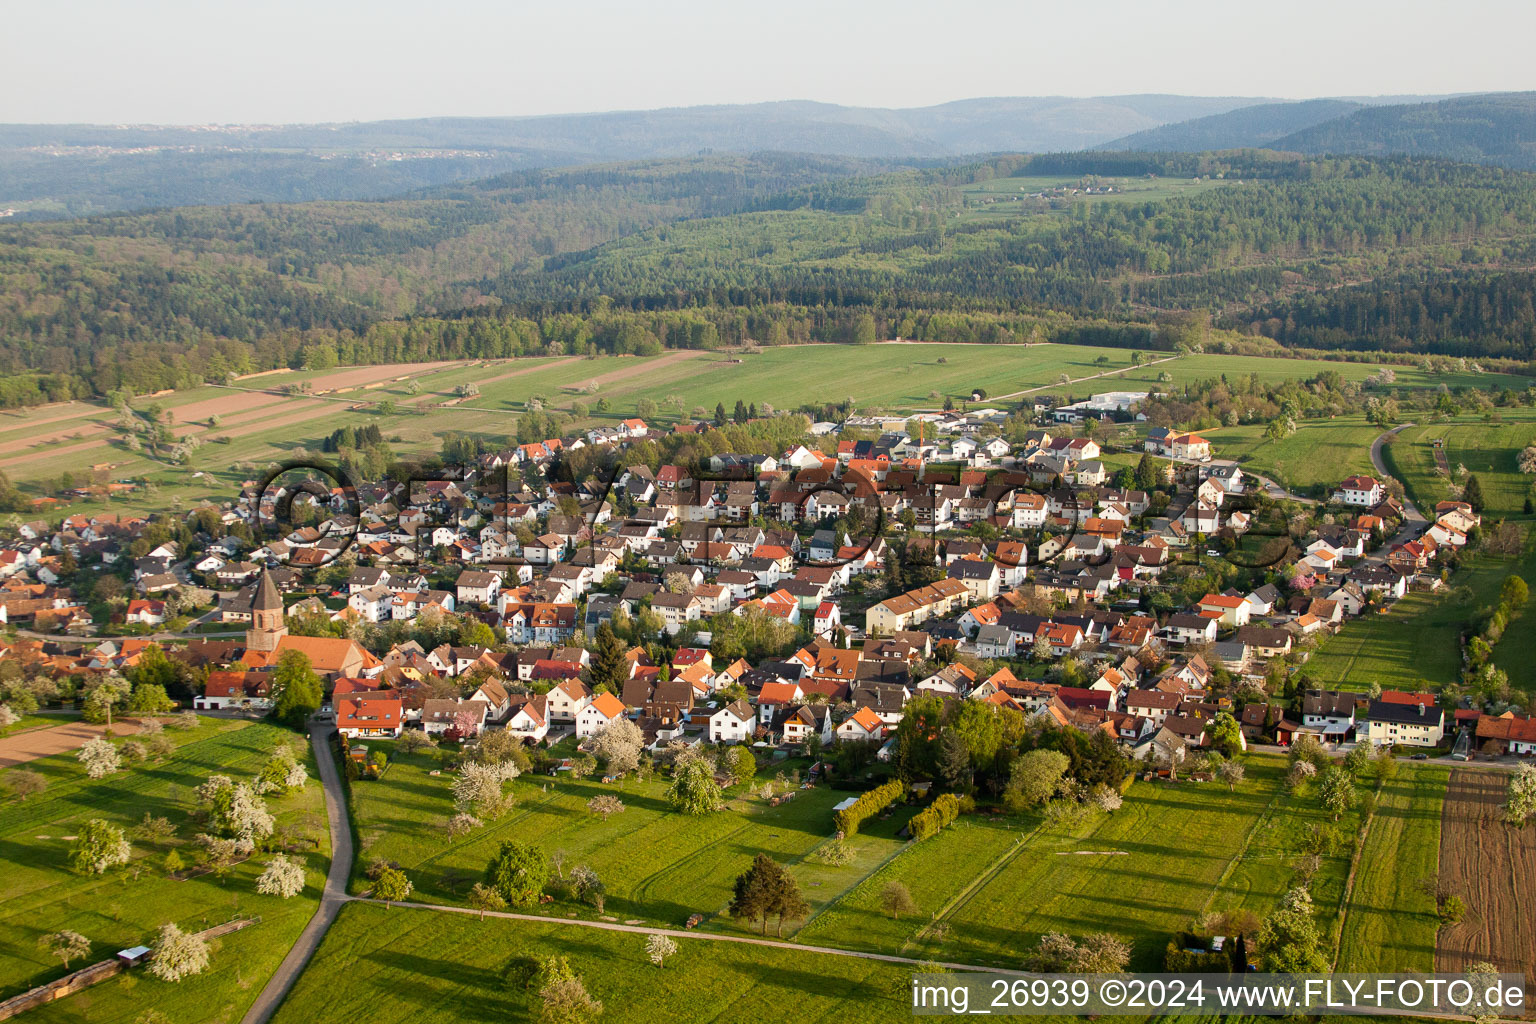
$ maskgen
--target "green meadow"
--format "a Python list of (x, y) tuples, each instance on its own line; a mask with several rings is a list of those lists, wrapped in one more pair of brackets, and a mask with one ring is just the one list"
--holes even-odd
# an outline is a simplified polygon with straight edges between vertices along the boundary
[[(177, 1024), (206, 1020), (238, 1020), (313, 914), (328, 863), (329, 839), (323, 815), (323, 799), (313, 763), (306, 760), (312, 779), (303, 791), (268, 801), (279, 825), (317, 842), (294, 855), (306, 866), (308, 887), (291, 901), (258, 894), (253, 883), (268, 858), (262, 853), (230, 869), (224, 878), (205, 873), (178, 881), (164, 870), (165, 857), (174, 850), (190, 865), (196, 864), (195, 788), (213, 774), (250, 778), (279, 742), (295, 739), (292, 733), (265, 724), (205, 719), (195, 731), (166, 730), (179, 747), (163, 761), (135, 764), (101, 780), (90, 780), (72, 753), (43, 758), (23, 767), (46, 778), (47, 790), (22, 801), (10, 800), (0, 812), (0, 846), (7, 869), (0, 876), (0, 999), (63, 976), (65, 969), (36, 946), (40, 935), (68, 928), (91, 940), (91, 954), (71, 967), (109, 958), (118, 950), (148, 941), (161, 924), (173, 921), (189, 932), (237, 918), (259, 917), (259, 923), (215, 940), (210, 970), (176, 984), (162, 982), (139, 970), (27, 1013), (29, 1021), (114, 1022), (136, 1020), (152, 1005)], [(94, 877), (76, 874), (66, 865), (71, 838), (88, 819), (101, 818), (127, 831), (134, 851), (130, 863)], [(168, 818), (176, 834), (152, 841), (134, 834), (134, 827), (145, 814)]]

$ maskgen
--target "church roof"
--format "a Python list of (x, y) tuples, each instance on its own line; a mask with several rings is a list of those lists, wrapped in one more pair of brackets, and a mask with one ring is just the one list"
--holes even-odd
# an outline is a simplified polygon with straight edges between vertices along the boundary
[(269, 572), (262, 572), (253, 600), (252, 611), (259, 611), (282, 610), (283, 603)]

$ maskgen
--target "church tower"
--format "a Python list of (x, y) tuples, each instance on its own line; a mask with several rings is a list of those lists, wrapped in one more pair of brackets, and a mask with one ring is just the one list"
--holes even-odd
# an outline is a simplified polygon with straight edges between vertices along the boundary
[(284, 617), (283, 602), (268, 571), (264, 571), (258, 583), (252, 605), (252, 627), (246, 631), (246, 650), (260, 652), (273, 652), (287, 632)]

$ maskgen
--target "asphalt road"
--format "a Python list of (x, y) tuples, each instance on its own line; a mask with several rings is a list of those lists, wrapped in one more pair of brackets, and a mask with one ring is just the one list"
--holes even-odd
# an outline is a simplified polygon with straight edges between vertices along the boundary
[(241, 1024), (266, 1024), (291, 989), (348, 899), (347, 887), (354, 855), (351, 831), (347, 823), (345, 795), (330, 747), (334, 727), (312, 729), (310, 738), (321, 779), (331, 840), (331, 860), (319, 907), (294, 945), (242, 1019)]

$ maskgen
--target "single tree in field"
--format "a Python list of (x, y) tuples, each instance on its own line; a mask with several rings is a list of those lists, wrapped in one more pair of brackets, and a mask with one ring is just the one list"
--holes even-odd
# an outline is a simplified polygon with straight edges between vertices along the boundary
[(504, 910), (508, 904), (497, 889), (483, 883), (476, 883), (472, 888), (469, 895), (470, 906), (479, 911), (482, 922), (486, 913)]
[(373, 883), (373, 898), (386, 902), (386, 909), (393, 903), (407, 899), (413, 890), (413, 886), (403, 871), (387, 866)]
[(901, 882), (893, 880), (884, 887), (881, 894), (881, 904), (883, 908), (894, 919), (898, 919), (904, 915), (909, 915), (917, 912), (918, 908), (907, 886)]
[(1342, 767), (1330, 766), (1318, 776), (1318, 788), (1319, 798), (1324, 808), (1330, 812), (1333, 820), (1337, 821), (1341, 815), (1355, 804), (1356, 794), (1354, 781)]
[(1039, 806), (1051, 798), (1070, 764), (1069, 758), (1061, 752), (1041, 749), (1029, 751), (1015, 760), (1011, 768), (1009, 781), (1004, 797), (1006, 806), (1017, 812)]
[(548, 982), (538, 991), (541, 1001), (540, 1024), (589, 1024), (602, 1014), (603, 1004), (592, 998), (579, 978), (569, 978)]
[(729, 910), (732, 915), (742, 919), (759, 921), (765, 935), (767, 919), (771, 916), (777, 918), (776, 933), (781, 934), (784, 921), (803, 918), (809, 909), (800, 892), (798, 884), (782, 867), (765, 854), (759, 853), (749, 869), (737, 878)]
[(101, 874), (111, 867), (127, 863), (131, 856), (131, 847), (122, 830), (101, 819), (90, 819), (78, 832), (70, 852), (70, 864), (76, 870), (86, 874)]
[(674, 955), (678, 951), (675, 942), (665, 935), (658, 933), (653, 933), (648, 937), (646, 945), (647, 956), (658, 968), (662, 968), (667, 957)]
[(611, 814), (623, 812), (626, 807), (617, 796), (610, 794), (600, 794), (591, 798), (587, 803), (587, 808), (591, 813), (598, 814), (606, 821)]
[(609, 775), (627, 774), (638, 768), (640, 752), (644, 745), (644, 737), (639, 727), (631, 720), (621, 717), (606, 727), (595, 737), (594, 744), (596, 753), (603, 761)]
[(88, 777), (92, 779), (100, 779), (119, 771), (121, 760), (117, 747), (104, 737), (97, 736), (87, 741), (77, 752), (77, 759), (85, 766)]
[(1536, 815), (1536, 765), (1523, 762), (1509, 778), (1504, 808), (1505, 820), (1511, 825), (1518, 827), (1523, 826)]
[(184, 977), (201, 973), (209, 966), (210, 953), (207, 941), (195, 934), (185, 933), (173, 922), (161, 926), (153, 943), (149, 963), (149, 971), (156, 977), (169, 982), (178, 982)]
[(510, 906), (530, 906), (536, 903), (549, 880), (550, 868), (549, 860), (538, 847), (507, 839), (501, 845), (497, 853), (488, 864), (484, 881), (499, 892)]
[(289, 860), (285, 855), (278, 855), (271, 860), (257, 880), (257, 891), (264, 894), (277, 896), (287, 899), (297, 895), (304, 889), (305, 875), (303, 867), (300, 863)]
[(674, 808), (688, 815), (700, 815), (719, 809), (723, 801), (720, 787), (715, 780), (712, 766), (704, 758), (692, 757), (686, 759), (676, 767), (673, 781), (669, 790), (669, 798)]
[(1453, 926), (1461, 921), (1465, 914), (1466, 907), (1464, 902), (1458, 895), (1448, 895), (1437, 909), (1441, 927)]
[(40, 936), (37, 945), (49, 955), (60, 959), (63, 967), (67, 970), (71, 961), (88, 955), (91, 947), (90, 941), (77, 932), (65, 930)]
[(1242, 781), (1245, 775), (1245, 768), (1239, 761), (1228, 760), (1222, 762), (1218, 767), (1216, 773), (1218, 779), (1227, 784), (1230, 792), (1234, 791), (1236, 785)]

